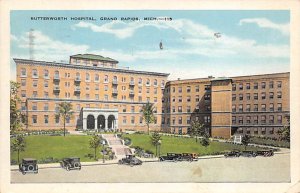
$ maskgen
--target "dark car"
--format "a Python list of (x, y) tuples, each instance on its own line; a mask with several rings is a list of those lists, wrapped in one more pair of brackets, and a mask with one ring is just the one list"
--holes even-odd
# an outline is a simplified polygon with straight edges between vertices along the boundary
[(22, 163), (19, 164), (19, 170), (24, 176), (27, 173), (33, 173), (37, 174), (38, 173), (38, 169), (37, 160), (32, 158), (24, 158), (23, 160), (22, 158)]
[(68, 171), (72, 169), (76, 169), (81, 170), (81, 167), (80, 158), (76, 157), (72, 157), (68, 158), (64, 158), (60, 163), (61, 167), (67, 170)]
[(268, 157), (275, 155), (274, 154), (273, 150), (261, 150), (263, 151), (258, 151), (256, 152), (257, 156), (261, 156)]
[(252, 151), (242, 151), (241, 156), (246, 157), (256, 157), (257, 156), (256, 152)]
[(121, 159), (121, 160), (118, 161), (119, 164), (126, 164), (131, 166), (138, 165), (142, 165), (142, 161), (137, 158), (133, 155), (126, 155), (126, 157)]
[(182, 153), (179, 159), (181, 161), (188, 161), (192, 162), (193, 161), (197, 161), (198, 159), (198, 157), (196, 153)]
[(167, 153), (167, 155), (165, 156), (160, 156), (159, 159), (161, 161), (172, 161), (177, 162), (175, 161), (180, 161), (180, 160), (182, 156), (182, 154), (176, 153)]
[(229, 152), (228, 152), (224, 154), (225, 158), (230, 157), (239, 157), (241, 154), (242, 153), (238, 150), (234, 150)]

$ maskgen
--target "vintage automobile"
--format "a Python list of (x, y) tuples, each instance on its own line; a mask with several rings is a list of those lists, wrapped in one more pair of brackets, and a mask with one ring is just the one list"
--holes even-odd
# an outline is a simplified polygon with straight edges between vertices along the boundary
[(24, 158), (23, 160), (22, 158), (22, 163), (19, 164), (19, 170), (24, 176), (27, 173), (33, 173), (37, 174), (38, 173), (38, 169), (37, 160), (32, 158)]
[(230, 157), (239, 157), (241, 154), (242, 153), (238, 150), (233, 150), (224, 154), (225, 158)]
[(246, 157), (256, 157), (257, 156), (256, 152), (252, 151), (242, 151), (241, 154), (241, 156)]
[(179, 159), (181, 161), (190, 161), (190, 162), (194, 161), (198, 161), (198, 157), (196, 153), (182, 153)]
[(275, 155), (274, 154), (273, 150), (261, 150), (263, 151), (258, 151), (256, 152), (257, 156), (261, 156), (268, 157)]
[(130, 165), (131, 167), (135, 165), (142, 165), (142, 161), (137, 158), (133, 155), (126, 155), (126, 157), (119, 160), (118, 162), (121, 166), (123, 164)]
[(182, 156), (182, 154), (176, 153), (167, 153), (167, 155), (165, 156), (161, 156), (159, 157), (159, 161), (172, 161), (177, 162), (175, 161), (180, 161), (180, 160)]
[(65, 158), (61, 161), (60, 162), (60, 166), (68, 171), (70, 171), (72, 169), (76, 169), (81, 170), (81, 167), (80, 158), (76, 157), (68, 157), (70, 158)]

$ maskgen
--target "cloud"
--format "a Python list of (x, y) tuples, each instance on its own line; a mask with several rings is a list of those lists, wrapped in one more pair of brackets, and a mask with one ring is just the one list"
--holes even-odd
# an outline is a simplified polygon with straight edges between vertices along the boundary
[(241, 19), (239, 23), (239, 25), (241, 25), (249, 23), (253, 23), (257, 25), (262, 28), (267, 28), (277, 30), (281, 32), (284, 35), (288, 36), (289, 34), (289, 27), (290, 27), (289, 23), (282, 24), (278, 24), (271, 21), (265, 18), (248, 18), (244, 19)]

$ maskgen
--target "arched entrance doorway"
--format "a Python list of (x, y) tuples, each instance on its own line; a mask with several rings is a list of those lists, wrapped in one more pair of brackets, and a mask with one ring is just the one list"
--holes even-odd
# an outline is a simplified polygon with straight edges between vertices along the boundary
[(87, 118), (87, 129), (95, 129), (95, 119), (93, 115), (88, 115)]
[(109, 115), (108, 118), (108, 129), (110, 130), (114, 130), (115, 128), (115, 120), (116, 120), (114, 115)]
[(101, 130), (104, 130), (105, 128), (105, 116), (103, 115), (99, 115), (97, 118), (97, 128)]

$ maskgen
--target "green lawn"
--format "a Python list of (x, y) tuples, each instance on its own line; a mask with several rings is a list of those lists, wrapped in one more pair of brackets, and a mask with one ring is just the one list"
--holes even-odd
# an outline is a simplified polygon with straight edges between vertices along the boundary
[[(94, 155), (94, 149), (89, 147), (89, 141), (92, 136), (77, 136), (67, 135), (66, 137), (60, 136), (30, 136), (26, 137), (26, 147), (25, 151), (20, 153), (20, 160), (23, 158), (35, 158), (39, 160), (45, 159), (49, 157), (52, 157), (60, 160), (65, 157), (80, 157), (82, 161), (94, 161), (94, 159), (87, 157), (88, 153)], [(17, 152), (13, 152), (10, 159), (17, 160)], [(97, 158), (103, 158), (99, 153), (101, 146), (97, 152)]]
[(274, 140), (269, 139), (265, 139), (257, 137), (251, 137), (250, 140), (251, 143), (259, 144), (263, 145), (267, 145), (277, 147), (281, 147), (290, 148), (290, 143), (286, 141)]
[[(196, 139), (192, 138), (185, 138), (169, 136), (162, 136), (161, 152), (161, 156), (169, 152), (180, 153), (185, 153), (183, 152), (192, 153), (196, 153), (202, 155), (211, 155), (219, 153), (217, 152), (222, 152), (229, 151), (233, 149), (237, 149), (244, 150), (244, 146), (227, 143), (218, 142), (214, 141), (211, 141), (209, 146), (206, 148), (200, 145), (199, 140), (196, 144)], [(144, 149), (145, 150), (149, 150), (155, 153), (155, 146), (151, 145), (150, 139), (150, 135), (134, 134), (128, 134), (122, 136), (130, 138), (132, 142), (131, 146), (138, 146)], [(255, 151), (259, 149), (256, 147), (247, 146), (247, 150), (253, 150)]]

